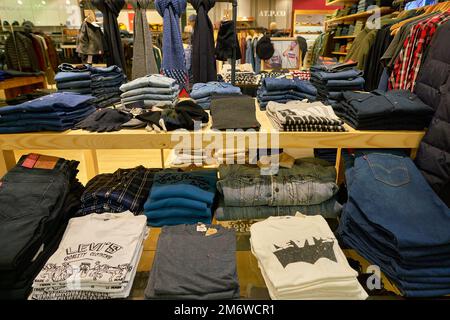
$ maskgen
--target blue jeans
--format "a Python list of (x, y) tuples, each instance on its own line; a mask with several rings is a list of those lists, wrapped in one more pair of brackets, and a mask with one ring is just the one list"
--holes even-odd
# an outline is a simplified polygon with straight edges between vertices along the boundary
[(144, 77), (138, 78), (134, 80), (122, 85), (119, 89), (123, 92), (129, 91), (135, 89), (148, 87), (169, 88), (173, 88), (176, 82), (174, 79), (170, 78), (160, 75), (154, 74), (156, 75), (149, 75)]
[(93, 83), (98, 82), (103, 82), (121, 80), (123, 83), (125, 80), (125, 78), (123, 74), (117, 74), (111, 73), (113, 74), (95, 74), (91, 75), (91, 78)]
[(283, 78), (284, 79), (268, 78), (264, 78), (262, 87), (269, 91), (292, 90), (298, 91), (299, 92), (303, 92), (316, 97), (317, 92), (316, 88), (308, 81), (297, 79), (292, 80)]
[(71, 81), (67, 82), (57, 83), (57, 86), (58, 90), (63, 89), (79, 89), (90, 88), (91, 86), (91, 80), (81, 80), (79, 81)]
[(196, 83), (193, 87), (190, 95), (192, 99), (196, 99), (195, 100), (207, 97), (215, 94), (219, 95), (224, 94), (241, 94), (241, 89), (232, 85), (228, 83), (220, 82), (210, 82), (206, 83)]
[(92, 90), (93, 89), (108, 87), (115, 87), (119, 88), (123, 83), (124, 79), (120, 77), (120, 78), (114, 80), (102, 81), (92, 81), (91, 86)]
[(76, 81), (89, 80), (91, 79), (91, 76), (89, 72), (60, 72), (55, 75), (55, 80), (59, 85), (59, 83)]
[(347, 80), (362, 77), (363, 73), (363, 71), (362, 71), (354, 69), (352, 70), (348, 70), (337, 72), (333, 72), (333, 73), (321, 71), (312, 73), (311, 76), (320, 80), (341, 80), (339, 79)]
[(105, 74), (116, 73), (123, 74), (123, 72), (121, 68), (115, 65), (111, 65), (113, 66), (105, 67), (99, 67), (87, 66), (89, 70), (92, 74)]
[(62, 92), (78, 94), (83, 95), (91, 95), (92, 93), (92, 91), (90, 87), (88, 88), (82, 88), (74, 89), (76, 88), (66, 89), (58, 90), (58, 92)]
[(124, 103), (130, 102), (128, 101), (145, 100), (156, 100), (171, 101), (175, 100), (178, 96), (179, 95), (173, 95), (155, 94), (143, 94), (141, 95), (133, 96), (125, 98), (121, 98)]
[(72, 93), (62, 92), (58, 92), (53, 94), (49, 95), (14, 106), (8, 106), (0, 108), (0, 115), (4, 115), (19, 112), (41, 112), (64, 111), (68, 111), (72, 110), (77, 109), (80, 105), (89, 103), (94, 101), (95, 97), (87, 95), (81, 95)]
[(174, 87), (170, 88), (158, 88), (154, 87), (140, 88), (132, 90), (122, 93), (121, 97), (124, 98), (141, 95), (144, 94), (177, 94), (177, 96), (179, 91), (179, 87), (180, 86), (176, 85)]
[(80, 66), (76, 67), (68, 63), (63, 63), (58, 66), (58, 69), (63, 72), (85, 72), (90, 71), (90, 67), (87, 65)]
[(96, 96), (102, 95), (104, 94), (108, 94), (115, 93), (120, 95), (121, 92), (117, 86), (112, 86), (114, 87), (103, 87), (95, 88), (92, 90), (92, 94)]

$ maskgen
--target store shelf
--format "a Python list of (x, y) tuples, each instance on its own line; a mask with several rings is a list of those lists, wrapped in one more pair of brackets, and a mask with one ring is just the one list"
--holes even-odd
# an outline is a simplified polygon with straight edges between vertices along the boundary
[(352, 36), (336, 36), (332, 38), (334, 39), (353, 39), (357, 37), (354, 35), (350, 35)]
[(347, 4), (354, 4), (359, 2), (359, 0), (333, 0), (335, 1), (326, 2), (325, 5), (328, 6), (343, 6)]
[[(376, 10), (369, 10), (371, 11), (367, 11), (360, 13), (354, 14), (336, 18), (325, 21), (326, 24), (341, 22), (352, 21), (362, 19), (366, 19), (368, 18), (375, 13)], [(381, 7), (380, 10), (380, 14), (383, 15), (393, 12), (393, 9), (389, 7)]]
[(340, 55), (344, 56), (348, 54), (345, 52), (332, 52), (333, 55)]

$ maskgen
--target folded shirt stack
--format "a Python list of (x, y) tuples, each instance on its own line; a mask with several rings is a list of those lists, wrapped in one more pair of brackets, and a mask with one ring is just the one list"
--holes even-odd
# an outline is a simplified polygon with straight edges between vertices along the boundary
[(245, 149), (219, 149), (213, 151), (212, 155), (215, 160), (218, 164), (244, 164), (249, 162), (249, 151)]
[(143, 100), (143, 103), (146, 108), (150, 108), (157, 104), (163, 103), (172, 106), (174, 106), (178, 100), (179, 88), (174, 79), (158, 74), (154, 74), (139, 78), (138, 78), (121, 86), (120, 89), (122, 93), (121, 96), (121, 101), (123, 105), (125, 105)]
[(269, 101), (273, 101), (283, 103), (294, 100), (302, 100), (307, 99), (310, 101), (315, 101), (317, 92), (316, 88), (308, 81), (297, 79), (288, 79), (284, 78), (280, 79), (274, 78), (265, 78), (262, 82), (262, 84), (258, 91), (257, 98), (261, 109), (264, 111)]
[(158, 239), (157, 248), (145, 294), (146, 299), (180, 299), (198, 300), (211, 299), (215, 300), (236, 299), (240, 297), (240, 291), (236, 265), (236, 234), (234, 230), (217, 225), (189, 225), (183, 224), (176, 226), (169, 226), (163, 227)]
[(154, 174), (160, 170), (154, 169), (149, 169), (140, 166), (130, 169), (119, 169), (111, 174), (101, 174), (96, 176), (87, 183), (86, 189), (81, 198), (82, 203), (79, 215), (84, 215), (92, 213), (100, 213), (109, 212), (116, 213), (129, 210), (135, 214), (141, 214), (143, 211), (143, 206), (148, 196), (153, 180)]
[(333, 106), (334, 111), (351, 126), (356, 129), (363, 130), (422, 130), (428, 126), (434, 113), (434, 109), (423, 102), (413, 93), (407, 90), (394, 90), (385, 92), (380, 90), (376, 90), (371, 92), (352, 92), (348, 91), (343, 93), (343, 100), (339, 103)]
[(335, 196), (338, 191), (338, 187), (335, 182), (336, 176), (335, 167), (325, 161), (312, 158), (297, 159), (292, 169), (279, 168), (277, 175), (261, 175), (260, 167), (249, 165), (223, 165), (219, 167), (219, 180), (216, 185), (220, 194), (219, 207), (216, 211), (215, 218), (219, 220), (262, 219), (270, 216), (293, 215), (297, 212), (309, 215), (322, 215), (327, 218), (337, 218), (342, 206), (336, 201)]
[(120, 92), (119, 87), (126, 81), (126, 77), (123, 72), (118, 66), (100, 67), (95, 67), (88, 65), (84, 65), (76, 66), (65, 63), (59, 66), (60, 72), (56, 73), (55, 80), (59, 92), (69, 92), (83, 94), (90, 94), (96, 97), (95, 103), (97, 107), (101, 108), (111, 106), (119, 102), (120, 102)]
[(284, 104), (270, 101), (267, 107), (267, 115), (275, 128), (281, 131), (307, 131), (330, 132), (340, 132), (345, 131), (344, 122), (339, 118), (335, 114), (332, 107), (319, 102), (308, 103), (305, 99), (304, 101), (291, 101)]
[(346, 172), (349, 199), (344, 209), (338, 232), (345, 245), (354, 249), (372, 264), (379, 266), (382, 272), (393, 282), (403, 295), (410, 297), (427, 297), (450, 295), (450, 210), (442, 200), (437, 196), (413, 162), (408, 156), (376, 152), (359, 152), (353, 164)]
[(350, 68), (332, 70), (316, 66), (314, 70), (311, 73), (311, 82), (317, 89), (318, 99), (332, 105), (342, 99), (342, 91), (350, 91), (363, 90), (365, 81), (362, 76), (363, 72), (352, 67)]
[(167, 225), (188, 224), (193, 224), (198, 222), (211, 223), (212, 215), (211, 209), (214, 199), (216, 190), (217, 174), (217, 170), (201, 170), (189, 172), (178, 172), (171, 170), (166, 170), (155, 174), (153, 184), (144, 207), (144, 212), (147, 217), (148, 225), (159, 227)]
[(214, 82), (202, 83), (197, 83), (193, 85), (192, 90), (190, 94), (191, 98), (195, 100), (195, 102), (205, 109), (209, 109), (211, 102), (211, 97), (214, 95), (219, 95), (221, 96), (230, 95), (234, 96), (242, 94), (240, 88), (224, 82), (218, 82), (212, 81)]
[(45, 131), (62, 131), (73, 128), (75, 124), (84, 119), (96, 110), (95, 106), (93, 105), (95, 98), (89, 95), (81, 95), (73, 93), (63, 92), (58, 92), (16, 105), (12, 106), (8, 106), (0, 108), (0, 133), (15, 133)]
[(93, 214), (82, 217), (74, 218), (70, 220), (58, 249), (47, 262), (33, 282), (33, 289), (30, 299), (41, 300), (88, 300), (122, 298), (128, 297), (131, 291), (137, 268), (143, 248), (143, 242), (147, 233), (146, 220), (144, 216), (135, 216), (130, 211), (116, 214)]
[(293, 216), (270, 217), (264, 221), (254, 223), (250, 228), (250, 240), (252, 252), (256, 258), (270, 295), (271, 299), (278, 299), (343, 300), (363, 300), (367, 298), (367, 294), (357, 280), (358, 273), (351, 268), (333, 233), (323, 217), (319, 216), (310, 216), (299, 215)]
[(211, 100), (211, 105), (210, 105), (212, 121), (212, 129), (222, 130), (233, 129), (243, 129), (245, 130), (250, 129), (259, 130), (260, 124), (256, 118), (256, 111), (255, 100), (248, 96), (241, 95), (237, 96), (213, 96)]
[(76, 180), (78, 162), (72, 161), (37, 154), (23, 155), (15, 167), (10, 170), (0, 181), (0, 228), (1, 232), (0, 243), (0, 299), (26, 299), (30, 292), (33, 280), (49, 258), (56, 250), (70, 218), (74, 217), (80, 206), (80, 198), (84, 187)]
[(181, 149), (182, 150), (173, 149), (169, 156), (169, 166), (176, 168), (184, 168), (192, 166), (200, 167), (205, 166), (212, 165), (216, 165), (216, 160), (212, 157), (212, 153), (206, 150), (202, 149), (191, 149), (187, 150)]

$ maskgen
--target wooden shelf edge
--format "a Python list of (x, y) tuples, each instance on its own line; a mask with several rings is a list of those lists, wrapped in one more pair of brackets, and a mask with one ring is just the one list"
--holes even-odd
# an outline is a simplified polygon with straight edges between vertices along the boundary
[(357, 3), (360, 1), (358, 0), (333, 0), (335, 1), (327, 2), (326, 1), (325, 6), (342, 6), (348, 3), (351, 4)]
[[(325, 21), (326, 24), (337, 22), (353, 20), (362, 19), (370, 17), (371, 15), (375, 13), (375, 10), (369, 10), (371, 11), (367, 11), (360, 13), (354, 14), (332, 19)], [(382, 15), (387, 14), (393, 12), (393, 9), (389, 7), (381, 7), (380, 10), (380, 14)]]
[(334, 39), (353, 39), (357, 37), (354, 35), (350, 36), (336, 36), (332, 38)]
[(332, 52), (332, 54), (337, 55), (347, 55), (347, 53), (345, 52)]

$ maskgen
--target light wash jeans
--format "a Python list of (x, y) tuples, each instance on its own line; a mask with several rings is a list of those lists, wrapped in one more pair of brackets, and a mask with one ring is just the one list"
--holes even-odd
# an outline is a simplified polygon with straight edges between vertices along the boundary
[(123, 92), (129, 91), (135, 89), (149, 87), (167, 88), (171, 88), (175, 85), (176, 81), (173, 79), (166, 77), (162, 75), (155, 74), (139, 78), (122, 85), (119, 89)]

